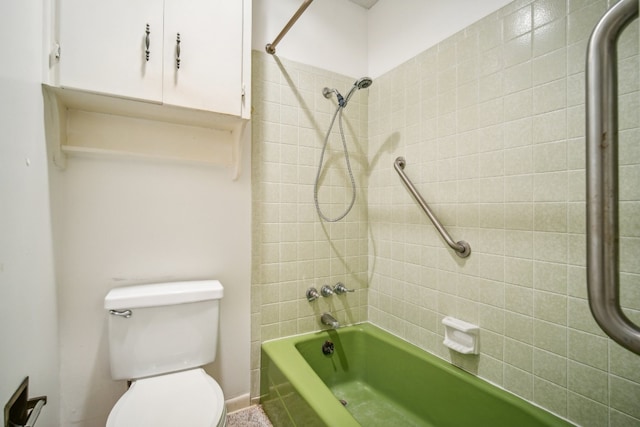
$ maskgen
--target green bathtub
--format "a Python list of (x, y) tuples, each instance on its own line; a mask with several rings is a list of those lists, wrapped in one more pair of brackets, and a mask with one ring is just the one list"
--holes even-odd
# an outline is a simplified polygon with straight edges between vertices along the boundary
[[(571, 424), (434, 356), (370, 324), (366, 323), (335, 330), (324, 331), (262, 343), (261, 382), (261, 403), (275, 427), (299, 426), (358, 427), (394, 426), (465, 427), (526, 427), (567, 426)], [(333, 354), (323, 355), (322, 346), (327, 341), (332, 341), (334, 348)]]

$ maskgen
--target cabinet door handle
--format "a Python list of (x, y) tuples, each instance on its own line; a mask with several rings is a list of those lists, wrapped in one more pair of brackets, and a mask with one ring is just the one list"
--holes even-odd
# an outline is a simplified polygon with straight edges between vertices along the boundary
[(180, 69), (180, 65), (181, 61), (180, 56), (180, 44), (181, 42), (180, 37), (180, 33), (177, 33), (176, 46), (176, 68), (179, 69)]
[(146, 29), (145, 34), (146, 32), (145, 41), (145, 45), (146, 49), (145, 50), (146, 60), (148, 63), (150, 56), (150, 28), (149, 24), (146, 24)]

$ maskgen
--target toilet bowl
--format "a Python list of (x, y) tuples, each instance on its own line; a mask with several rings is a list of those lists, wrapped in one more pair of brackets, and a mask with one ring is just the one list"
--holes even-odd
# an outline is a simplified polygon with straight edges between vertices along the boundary
[(222, 427), (226, 425), (226, 412), (223, 393), (216, 381), (200, 368), (185, 371), (136, 380), (125, 394), (121, 397), (113, 408), (106, 423), (106, 427), (170, 427), (179, 426)]
[(216, 381), (203, 370), (202, 366), (215, 361), (218, 334), (219, 302), (223, 295), (223, 286), (216, 280), (149, 284), (112, 289), (105, 298), (105, 308), (108, 312), (109, 349), (111, 373), (113, 380), (131, 380), (131, 385), (112, 408), (106, 423), (106, 427), (222, 427), (226, 425), (226, 412), (223, 391)]

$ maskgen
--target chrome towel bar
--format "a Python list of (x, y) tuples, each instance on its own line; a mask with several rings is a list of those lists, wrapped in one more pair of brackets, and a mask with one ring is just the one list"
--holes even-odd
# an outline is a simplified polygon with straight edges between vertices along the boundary
[(609, 9), (596, 25), (591, 35), (587, 49), (586, 76), (586, 128), (587, 220), (587, 282), (589, 305), (594, 318), (603, 331), (619, 344), (636, 354), (640, 354), (640, 328), (631, 322), (623, 312), (620, 304), (619, 279), (618, 175), (618, 122), (617, 99), (617, 40), (624, 28), (638, 16), (638, 0), (622, 0)]
[(443, 226), (435, 216), (410, 180), (404, 172), (404, 168), (406, 165), (406, 160), (402, 157), (397, 157), (394, 163), (394, 167), (411, 194), (418, 203), (446, 242), (456, 253), (459, 257), (464, 258), (469, 256), (472, 250), (466, 241), (461, 241), (455, 242), (451, 237)]

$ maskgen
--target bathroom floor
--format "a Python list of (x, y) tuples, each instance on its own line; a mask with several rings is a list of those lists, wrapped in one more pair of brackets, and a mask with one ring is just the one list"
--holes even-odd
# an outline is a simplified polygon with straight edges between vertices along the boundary
[(227, 427), (272, 427), (272, 425), (265, 413), (259, 405), (255, 405), (248, 408), (228, 414), (227, 419)]

